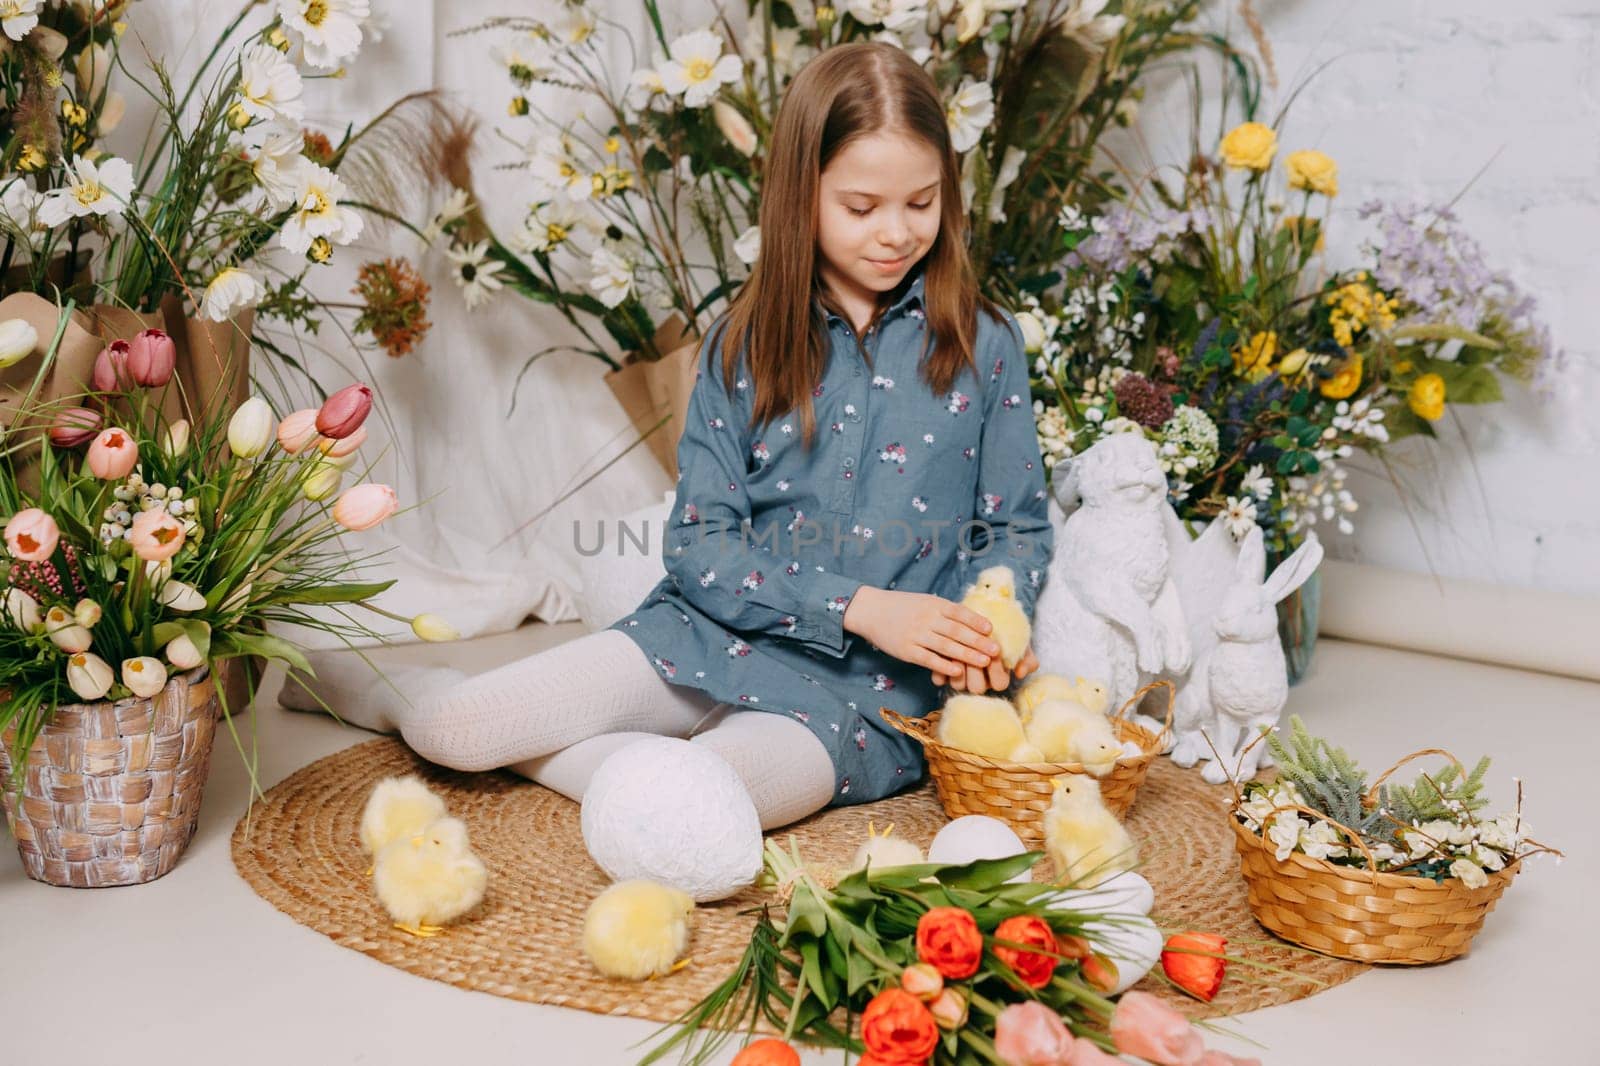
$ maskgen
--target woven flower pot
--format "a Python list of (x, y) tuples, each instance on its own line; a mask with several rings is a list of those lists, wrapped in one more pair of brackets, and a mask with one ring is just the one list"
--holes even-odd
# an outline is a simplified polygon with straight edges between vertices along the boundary
[(621, 368), (607, 372), (604, 379), (635, 428), (644, 438), (647, 446), (670, 477), (677, 477), (676, 453), (698, 366), (699, 341), (689, 337), (680, 319), (675, 317), (661, 326), (654, 338), (656, 349), (663, 354), (656, 360), (639, 359), (636, 352)]
[[(1520, 868), (1520, 858), (1549, 849), (1540, 844), (1489, 875), (1486, 884), (1474, 890), (1453, 877), (1440, 882), (1427, 877), (1378, 871), (1375, 858), (1357, 833), (1322, 813), (1303, 806), (1286, 804), (1275, 810), (1293, 810), (1333, 825), (1365, 855), (1367, 868), (1343, 865), (1295, 851), (1279, 861), (1272, 841), (1244, 826), (1237, 814), (1242, 797), (1237, 791), (1230, 815), (1252, 912), (1261, 925), (1287, 941), (1334, 957), (1370, 964), (1420, 965), (1445, 961), (1464, 954)], [(1442, 755), (1461, 767), (1455, 757), (1439, 749), (1425, 749), (1404, 757), (1373, 783), (1363, 801), (1371, 809), (1384, 781), (1403, 765), (1424, 755)]]
[(4, 774), (4, 810), (27, 874), (38, 881), (68, 887), (104, 887), (149, 882), (169, 872), (193, 837), (214, 741), (219, 702), (207, 666), (173, 677), (156, 697), (59, 706), (29, 750), (20, 792), (11, 787), (14, 726), (0, 736), (0, 774)]
[[(880, 714), (891, 726), (921, 744), (943, 808), (951, 819), (969, 815), (985, 815), (1003, 820), (1030, 846), (1044, 842), (1042, 815), (1052, 804), (1055, 778), (1065, 774), (1089, 775), (1081, 763), (1017, 763), (992, 759), (943, 744), (937, 739), (938, 711), (921, 718), (908, 718), (888, 708), (880, 708)], [(1119, 741), (1134, 741), (1142, 751), (1137, 757), (1119, 759), (1111, 773), (1097, 779), (1104, 804), (1119, 820), (1127, 814), (1153, 760), (1164, 750), (1170, 732), (1174, 694), (1172, 682), (1158, 681), (1139, 690), (1111, 716)], [(1159, 686), (1167, 690), (1166, 724), (1158, 735), (1127, 719), (1144, 696)]]

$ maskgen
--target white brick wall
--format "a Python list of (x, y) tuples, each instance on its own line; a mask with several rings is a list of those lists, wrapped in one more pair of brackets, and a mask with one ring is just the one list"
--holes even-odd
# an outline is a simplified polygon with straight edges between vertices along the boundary
[[(1379, 467), (1367, 460), (1350, 483), (1363, 503), (1354, 537), (1331, 537), (1333, 555), (1397, 568), (1600, 595), (1600, 479), (1595, 478), (1600, 436), (1592, 427), (1600, 386), (1595, 359), (1600, 331), (1600, 262), (1592, 248), (1600, 233), (1600, 1), (1530, 0), (1516, 9), (1483, 0), (1340, 0), (1257, 0), (1282, 80), (1262, 108), (1268, 122), (1291, 91), (1328, 62), (1298, 97), (1282, 134), (1283, 151), (1315, 146), (1339, 161), (1341, 189), (1329, 228), (1329, 265), (1351, 264), (1366, 230), (1354, 210), (1368, 199), (1448, 202), (1464, 191), (1455, 208), (1490, 260), (1539, 297), (1543, 317), (1570, 361), (1572, 376), (1559, 402), (1544, 404), (1518, 388), (1505, 406), (1460, 412), (1463, 433), (1446, 426), (1435, 448), (1416, 441), (1396, 450), (1417, 529)], [(1174, 81), (1150, 94), (1139, 125), (1157, 159), (1178, 158), (1187, 132), (1187, 92)], [(1210, 20), (1248, 41), (1230, 0), (1213, 6)]]

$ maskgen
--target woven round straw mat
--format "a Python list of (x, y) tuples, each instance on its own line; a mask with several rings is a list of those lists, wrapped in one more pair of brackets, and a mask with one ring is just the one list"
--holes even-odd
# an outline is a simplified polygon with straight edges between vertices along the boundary
[[(735, 966), (748, 943), (755, 918), (740, 913), (771, 898), (757, 887), (695, 910), (689, 966), (667, 977), (640, 983), (603, 978), (581, 952), (582, 921), (587, 904), (610, 882), (585, 852), (577, 803), (508, 771), (465, 775), (427, 764), (394, 738), (365, 742), (309, 765), (270, 790), (232, 836), (232, 856), (242, 876), (259, 894), (291, 917), (341, 944), (418, 976), (514, 999), (663, 1021), (673, 1020), (713, 989)], [(1163, 758), (1155, 761), (1126, 823), (1141, 845), (1141, 871), (1156, 889), (1156, 921), (1164, 928), (1216, 931), (1228, 937), (1230, 951), (1292, 972), (1286, 975), (1235, 964), (1211, 1005), (1189, 1000), (1156, 975), (1140, 983), (1195, 1018), (1236, 1013), (1299, 998), (1352, 977), (1367, 968), (1274, 942), (1251, 918), (1225, 809), (1225, 789), (1205, 784), (1197, 772), (1180, 770)], [(420, 939), (394, 928), (372, 891), (357, 834), (362, 808), (374, 784), (389, 775), (418, 773), (468, 825), (472, 847), (491, 870), (487, 897), (473, 913), (440, 936)], [(774, 833), (784, 841), (793, 832), (808, 864), (845, 863), (867, 834), (869, 818), (926, 847), (946, 819), (929, 782), (915, 790), (878, 803), (827, 810)], [(1048, 857), (1035, 865), (1036, 878), (1053, 875)]]

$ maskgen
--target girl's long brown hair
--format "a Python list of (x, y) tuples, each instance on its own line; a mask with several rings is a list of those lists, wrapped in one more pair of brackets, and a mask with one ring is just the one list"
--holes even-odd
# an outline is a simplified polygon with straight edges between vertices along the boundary
[(974, 352), (979, 307), (1001, 322), (999, 311), (978, 293), (976, 277), (966, 250), (967, 225), (944, 107), (933, 79), (901, 49), (885, 42), (857, 42), (830, 48), (807, 64), (787, 88), (776, 119), (765, 166), (759, 220), (762, 248), (756, 265), (720, 322), (724, 388), (731, 391), (743, 350), (755, 388), (751, 431), (790, 411), (800, 411), (804, 447), (810, 449), (816, 429), (811, 390), (823, 379), (829, 348), (817, 249), (819, 178), (832, 159), (855, 139), (874, 133), (893, 133), (923, 140), (941, 159), (941, 230), (924, 258), (924, 306), (933, 349), (921, 361), (921, 375), (935, 395), (949, 392), (964, 365), (976, 368)]

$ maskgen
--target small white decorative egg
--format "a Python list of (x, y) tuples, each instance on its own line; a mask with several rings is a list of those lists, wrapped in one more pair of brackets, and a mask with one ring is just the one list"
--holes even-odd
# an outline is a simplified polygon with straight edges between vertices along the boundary
[[(927, 855), (927, 862), (948, 865), (961, 865), (981, 859), (999, 859), (1021, 854), (1029, 850), (1014, 831), (1003, 821), (988, 816), (972, 815), (955, 819), (940, 829), (930, 845)], [(1022, 871), (1008, 879), (1008, 883), (1025, 883), (1032, 880), (1031, 869)]]
[(722, 899), (753, 883), (762, 868), (763, 844), (758, 814), (738, 774), (726, 760), (708, 749), (671, 737), (648, 737), (618, 749), (600, 765), (585, 792), (581, 810), (582, 837), (593, 860), (615, 881), (643, 879), (678, 888), (699, 903)]

